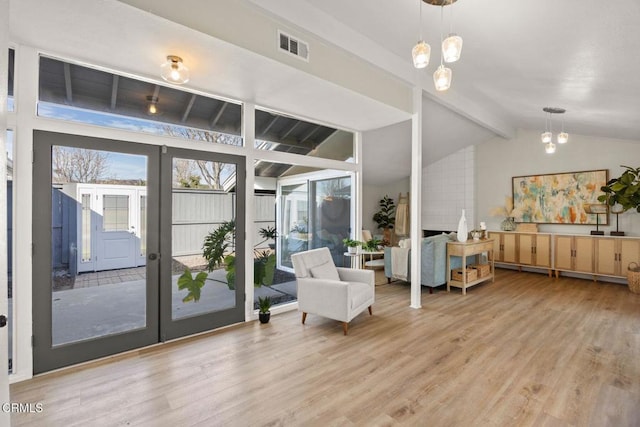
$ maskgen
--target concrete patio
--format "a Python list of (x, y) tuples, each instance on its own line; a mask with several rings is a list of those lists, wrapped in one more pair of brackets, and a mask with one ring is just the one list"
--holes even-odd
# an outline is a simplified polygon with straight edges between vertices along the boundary
[[(53, 327), (52, 336), (54, 345), (62, 344), (126, 331), (144, 327), (146, 313), (144, 267), (82, 274), (76, 277), (73, 289), (53, 291)], [(172, 276), (172, 318), (178, 319), (226, 309), (236, 305), (235, 291), (229, 290), (225, 280), (225, 271), (221, 269), (210, 272), (198, 302), (181, 302), (188, 291), (177, 289), (178, 274)], [(296, 300), (296, 281), (288, 281), (268, 287), (255, 288), (255, 298), (269, 296), (275, 300)]]

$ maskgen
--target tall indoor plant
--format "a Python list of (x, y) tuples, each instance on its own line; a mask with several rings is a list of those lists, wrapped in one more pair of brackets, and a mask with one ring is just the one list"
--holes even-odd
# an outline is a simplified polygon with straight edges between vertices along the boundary
[(379, 211), (374, 214), (373, 219), (377, 224), (379, 229), (382, 229), (384, 238), (389, 244), (391, 240), (391, 231), (395, 224), (395, 211), (396, 207), (393, 199), (385, 195), (379, 202)]

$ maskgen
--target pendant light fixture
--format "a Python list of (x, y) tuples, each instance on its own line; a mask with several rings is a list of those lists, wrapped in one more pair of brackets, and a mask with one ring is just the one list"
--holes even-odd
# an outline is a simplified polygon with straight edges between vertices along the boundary
[(147, 96), (146, 98), (148, 103), (147, 108), (147, 113), (150, 115), (154, 115), (158, 113), (157, 102), (158, 104), (158, 97), (156, 96)]
[(420, 69), (427, 67), (429, 63), (430, 59), (430, 55), (431, 49), (430, 45), (426, 43), (423, 39), (422, 32), (422, 0), (419, 0), (420, 4), (420, 11), (419, 15), (420, 19), (419, 28), (419, 40), (412, 50), (413, 63), (415, 68)]
[(189, 82), (189, 70), (183, 63), (182, 58), (174, 55), (169, 55), (166, 57), (167, 61), (161, 65), (161, 77), (166, 81), (170, 83), (179, 84), (183, 84)]
[[(450, 63), (458, 61), (460, 59), (463, 41), (462, 38), (453, 32), (453, 9), (451, 6), (450, 11), (450, 31), (448, 36), (442, 43), (442, 54), (444, 58), (444, 63)], [(449, 4), (450, 6), (452, 2), (450, 0)]]
[(445, 91), (450, 88), (452, 80), (452, 70), (444, 66), (444, 62), (448, 63), (457, 61), (460, 57), (462, 46), (462, 38), (451, 31), (449, 35), (445, 40), (443, 37), (443, 14), (444, 6), (450, 6), (458, 0), (419, 0), (420, 4), (420, 37), (418, 43), (412, 48), (412, 54), (414, 67), (419, 69), (427, 67), (430, 58), (431, 48), (423, 39), (422, 34), (422, 2), (441, 7), (440, 39), (441, 47), (441, 60), (439, 65), (433, 76), (435, 87), (437, 91)]
[[(451, 84), (452, 78), (452, 69), (444, 67), (443, 63), (444, 59), (444, 49), (441, 53), (441, 59), (440, 64), (438, 68), (434, 73), (433, 77), (436, 90), (440, 91), (444, 91), (449, 89)], [(444, 45), (442, 38), (442, 28), (443, 22), (444, 4), (441, 8), (441, 30), (440, 35), (442, 44)]]
[(569, 135), (564, 130), (564, 117), (562, 120), (562, 129), (561, 133), (558, 134), (557, 139), (557, 143), (560, 144), (564, 144), (568, 142)]
[[(552, 114), (563, 114), (567, 111), (563, 108), (551, 107), (544, 107), (543, 111), (548, 114), (545, 117), (545, 131), (541, 135), (541, 140), (545, 145), (545, 151), (547, 154), (551, 154), (555, 153), (556, 149), (556, 145), (552, 141), (553, 137), (552, 128)], [(568, 133), (564, 132), (564, 119), (562, 122), (562, 132), (558, 134), (557, 139), (557, 144), (565, 144), (568, 140)]]
[(542, 143), (550, 143), (552, 140), (552, 133), (550, 130), (550, 112), (546, 110), (548, 109), (546, 107), (542, 110), (548, 113), (545, 116), (545, 130), (546, 131), (541, 134), (541, 139)]

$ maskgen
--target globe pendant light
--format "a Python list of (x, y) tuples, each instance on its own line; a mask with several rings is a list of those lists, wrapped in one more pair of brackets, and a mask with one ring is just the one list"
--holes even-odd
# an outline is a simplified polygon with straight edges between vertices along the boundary
[(546, 111), (546, 108), (542, 110), (548, 113), (545, 117), (545, 130), (546, 131), (541, 134), (541, 141), (546, 144), (551, 143), (552, 139), (552, 133), (549, 129), (550, 123), (550, 112)]
[[(444, 67), (443, 62), (444, 54), (444, 50), (441, 53), (441, 61), (440, 65), (436, 71), (435, 71), (433, 76), (435, 87), (437, 91), (445, 91), (449, 89), (451, 85), (452, 77), (452, 69)], [(441, 8), (441, 41), (442, 39), (442, 28), (443, 14), (444, 4)]]
[(430, 45), (426, 43), (423, 39), (422, 34), (422, 5), (423, 1), (419, 0), (420, 6), (419, 11), (420, 9), (419, 18), (420, 16), (419, 28), (419, 32), (420, 36), (419, 40), (412, 50), (413, 63), (415, 68), (420, 69), (427, 67), (429, 63), (430, 59), (430, 55), (431, 49)]
[[(458, 61), (460, 59), (463, 41), (461, 37), (456, 34), (452, 32), (453, 26), (453, 7), (450, 7), (450, 33), (446, 39), (442, 43), (442, 52), (444, 59), (444, 63), (450, 63)], [(452, 6), (452, 2), (450, 1), (448, 6)]]
[(568, 137), (569, 137), (568, 133), (564, 132), (560, 132), (562, 133), (558, 134), (557, 141), (558, 144), (564, 144), (568, 142)]
[(433, 77), (436, 90), (441, 91), (445, 91), (449, 89), (451, 85), (452, 77), (452, 70), (443, 66), (442, 63), (435, 72)]
[(556, 145), (552, 142), (548, 142), (545, 146), (545, 151), (547, 154), (551, 154), (555, 153), (556, 149)]
[(428, 44), (421, 39), (414, 47), (412, 50), (413, 62), (415, 68), (420, 69), (427, 67), (429, 63), (430, 57), (430, 53), (431, 49), (429, 44)]
[(444, 62), (448, 63), (457, 62), (460, 58), (463, 41), (461, 37), (455, 34), (451, 33), (442, 43), (442, 50), (444, 58)]
[(557, 139), (557, 143), (560, 144), (564, 144), (568, 142), (569, 135), (564, 130), (564, 118), (562, 121), (562, 132), (558, 134)]

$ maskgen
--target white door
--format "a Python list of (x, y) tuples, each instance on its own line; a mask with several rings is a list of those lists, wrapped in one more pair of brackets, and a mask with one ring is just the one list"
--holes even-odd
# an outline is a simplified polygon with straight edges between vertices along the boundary
[(138, 239), (136, 227), (137, 208), (137, 196), (135, 190), (113, 189), (97, 189), (97, 202), (98, 220), (97, 226), (96, 271), (137, 267), (138, 256), (137, 249), (140, 245)]

